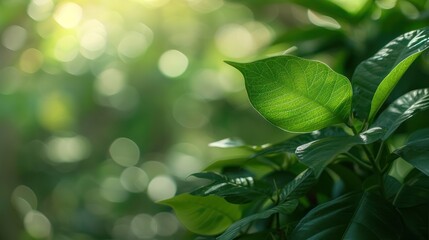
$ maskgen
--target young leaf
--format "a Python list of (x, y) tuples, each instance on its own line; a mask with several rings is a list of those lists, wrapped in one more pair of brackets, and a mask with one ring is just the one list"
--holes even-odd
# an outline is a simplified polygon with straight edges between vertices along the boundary
[(338, 123), (347, 122), (351, 109), (351, 94), (352, 96), (351, 84), (347, 78), (335, 72), (326, 65), (317, 61), (307, 60), (293, 56), (278, 56), (250, 63), (239, 63), (227, 62), (238, 70), (243, 74), (248, 95), (251, 103), (260, 114), (273, 124), (287, 131), (294, 132), (308, 132), (320, 129)]
[(372, 120), (375, 115), (378, 111), (401, 77), (416, 58), (425, 50), (429, 47), (429, 28), (423, 28), (423, 29), (411, 31), (404, 34), (391, 41), (381, 49), (372, 57), (362, 62), (356, 69), (352, 77), (353, 93), (353, 109), (357, 118), (364, 120), (368, 119)]
[(381, 139), (386, 140), (400, 125), (402, 123), (416, 114), (429, 108), (429, 88), (414, 90), (402, 96), (395, 101), (384, 111), (382, 113), (373, 124), (373, 127), (381, 127), (387, 131)]
[(294, 240), (311, 239), (323, 240), (340, 239), (400, 239), (402, 231), (402, 223), (397, 213), (393, 207), (381, 197), (375, 194), (368, 192), (363, 193), (349, 194), (320, 205), (313, 209), (300, 221), (291, 235), (290, 239)]
[(241, 228), (242, 228), (247, 225), (256, 220), (265, 219), (273, 215), (273, 214), (280, 213), (285, 214), (292, 213), (296, 208), (298, 204), (298, 200), (291, 200), (293, 201), (288, 201), (258, 213), (251, 215), (240, 220), (231, 225), (224, 233), (217, 238), (219, 240), (230, 240), (237, 236)]
[(384, 130), (378, 127), (374, 127), (376, 128), (371, 128), (364, 132), (358, 135), (354, 136), (349, 136), (331, 137), (325, 138), (318, 140), (299, 146), (296, 150), (296, 154), (301, 162), (312, 169), (317, 177), (322, 173), (325, 168), (338, 154), (346, 152), (351, 148), (356, 145), (361, 144), (369, 144), (379, 140), (384, 133)]
[(159, 203), (167, 205), (174, 209), (178, 218), (185, 227), (192, 232), (203, 235), (215, 235), (222, 232), (241, 217), (241, 211), (239, 205), (232, 204), (217, 196), (206, 196), (208, 197), (195, 196), (188, 194), (184, 194), (159, 202)]

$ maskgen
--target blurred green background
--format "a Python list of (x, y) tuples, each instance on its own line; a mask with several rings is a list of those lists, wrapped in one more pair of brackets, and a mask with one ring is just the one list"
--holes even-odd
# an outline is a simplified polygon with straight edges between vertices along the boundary
[[(169, 208), (154, 203), (194, 188), (198, 183), (187, 177), (214, 161), (243, 153), (207, 148), (210, 142), (237, 136), (251, 144), (262, 144), (281, 140), (289, 135), (270, 125), (252, 109), (247, 99), (241, 75), (222, 61), (248, 61), (285, 52), (322, 61), (350, 78), (356, 65), (399, 34), (427, 25), (429, 13), (427, 0), (358, 0), (292, 1), (154, 0), (126, 0), (122, 1), (84, 0), (57, 1), (53, 0), (1, 0), (0, 8), (0, 239), (10, 240), (19, 239), (194, 239), (181, 225)], [(411, 75), (416, 81), (402, 81), (393, 97), (401, 95), (405, 90), (428, 85), (420, 80), (428, 77), (428, 61), (426, 56), (415, 64)], [(427, 123), (420, 117), (403, 129), (418, 128)]]

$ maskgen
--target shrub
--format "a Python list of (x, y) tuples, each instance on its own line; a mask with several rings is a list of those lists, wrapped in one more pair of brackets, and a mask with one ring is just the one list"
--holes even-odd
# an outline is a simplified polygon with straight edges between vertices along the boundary
[(429, 88), (417, 89), (404, 94), (379, 113), (382, 106), (401, 77), (417, 57), (429, 47), (429, 27), (403, 34), (391, 41), (370, 58), (360, 63), (355, 70), (351, 81), (320, 62), (287, 55), (273, 57), (249, 63), (227, 62), (243, 74), (249, 99), (255, 109), (271, 123), (286, 131), (300, 134), (278, 143), (259, 146), (247, 145), (238, 139), (227, 139), (211, 144), (215, 147), (228, 148), (245, 148), (252, 152), (249, 156), (215, 162), (204, 171), (193, 175), (198, 178), (207, 179), (210, 183), (191, 192), (160, 202), (172, 207), (183, 224), (191, 231), (201, 235), (214, 236), (218, 239), (395, 239), (428, 239), (429, 185), (429, 129), (421, 129), (408, 135), (408, 139), (402, 147), (395, 147), (390, 140), (402, 123), (429, 107)]

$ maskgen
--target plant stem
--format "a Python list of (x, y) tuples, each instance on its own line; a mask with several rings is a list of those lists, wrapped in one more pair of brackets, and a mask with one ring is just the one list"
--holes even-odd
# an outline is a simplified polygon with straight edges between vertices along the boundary
[(372, 169), (371, 165), (370, 165), (366, 162), (355, 156), (348, 152), (344, 153), (344, 155), (352, 159), (353, 160), (359, 165), (365, 168), (370, 170)]

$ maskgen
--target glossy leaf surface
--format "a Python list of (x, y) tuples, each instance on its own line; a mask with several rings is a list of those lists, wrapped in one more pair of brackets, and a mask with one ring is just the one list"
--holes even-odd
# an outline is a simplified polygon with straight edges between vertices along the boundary
[(240, 220), (231, 225), (222, 235), (217, 238), (219, 240), (227, 240), (234, 239), (238, 234), (241, 229), (242, 228), (247, 225), (254, 221), (261, 219), (265, 219), (277, 213), (287, 214), (293, 212), (297, 206), (298, 205), (298, 201), (296, 200), (292, 200), (294, 201), (288, 201), (268, 209), (255, 214), (251, 215)]
[(321, 130), (317, 130), (310, 133), (303, 134), (299, 135), (278, 143), (268, 146), (257, 152), (254, 156), (255, 157), (263, 155), (278, 153), (285, 152), (291, 153), (295, 153), (297, 147), (315, 140), (327, 137), (334, 136), (347, 136), (347, 134), (342, 128), (338, 127), (330, 127)]
[(351, 84), (347, 78), (335, 72), (326, 65), (317, 61), (307, 60), (293, 56), (279, 56), (248, 63), (237, 63), (229, 62), (229, 64), (235, 67), (243, 74), (247, 91), (250, 101), (257, 111), (270, 122), (286, 131), (295, 132), (308, 132), (324, 128), (337, 123), (347, 122), (351, 107), (351, 94), (352, 96)]
[(352, 147), (359, 144), (369, 144), (374, 142), (378, 140), (383, 136), (384, 130), (378, 127), (372, 128), (358, 135), (354, 136), (349, 136), (331, 137), (325, 138), (308, 143), (301, 146), (297, 148), (296, 153), (301, 162), (312, 169), (317, 177), (320, 175), (324, 169), (338, 154), (346, 152)]
[(423, 29), (411, 31), (400, 36), (390, 42), (381, 49), (372, 57), (362, 62), (356, 69), (352, 78), (353, 92), (353, 109), (357, 117), (362, 120), (373, 118), (395, 86), (401, 77), (412, 63), (422, 51), (426, 50), (429, 46), (429, 28), (423, 28)]
[(271, 197), (271, 189), (269, 185), (258, 181), (251, 176), (231, 178), (226, 176), (211, 172), (205, 172), (201, 173), (193, 174), (193, 176), (210, 180), (214, 181), (213, 182), (194, 191), (190, 194), (204, 196), (214, 195), (222, 197), (225, 197), (226, 200), (232, 203), (237, 203), (237, 204), (249, 202), (255, 199), (265, 197)]
[(420, 138), (414, 138), (410, 141), (404, 146), (394, 151), (395, 154), (403, 158), (403, 159), (428, 176), (429, 176), (429, 135), (424, 136), (420, 136)]
[(402, 183), (397, 191), (395, 196), (393, 200), (393, 204), (399, 208), (403, 208), (416, 206), (427, 203), (429, 202), (429, 177), (425, 175), (421, 171), (416, 170), (410, 172), (410, 174), (405, 178), (403, 183)]
[(380, 127), (386, 130), (386, 131), (382, 139), (386, 140), (403, 122), (412, 117), (419, 112), (423, 111), (429, 108), (429, 88), (414, 90), (402, 96), (395, 101), (384, 111), (381, 114), (373, 124), (374, 127)]
[(397, 213), (393, 207), (381, 197), (375, 194), (364, 192), (366, 193), (349, 194), (320, 205), (312, 210), (299, 222), (290, 239), (295, 240), (300, 240), (304, 239), (313, 240), (350, 239), (372, 239), (376, 240), (387, 239), (400, 239), (402, 232), (401, 221)]
[(297, 176), (283, 188), (280, 194), (280, 198), (283, 202), (284, 201), (291, 199), (295, 199), (300, 197), (304, 195), (317, 181), (313, 172), (311, 169), (307, 169)]
[(206, 196), (208, 197), (195, 196), (188, 194), (184, 194), (159, 202), (172, 207), (175, 211), (176, 215), (183, 225), (189, 230), (195, 233), (205, 235), (215, 235), (222, 232), (241, 217), (241, 211), (239, 205), (229, 203), (222, 198), (217, 196)]

